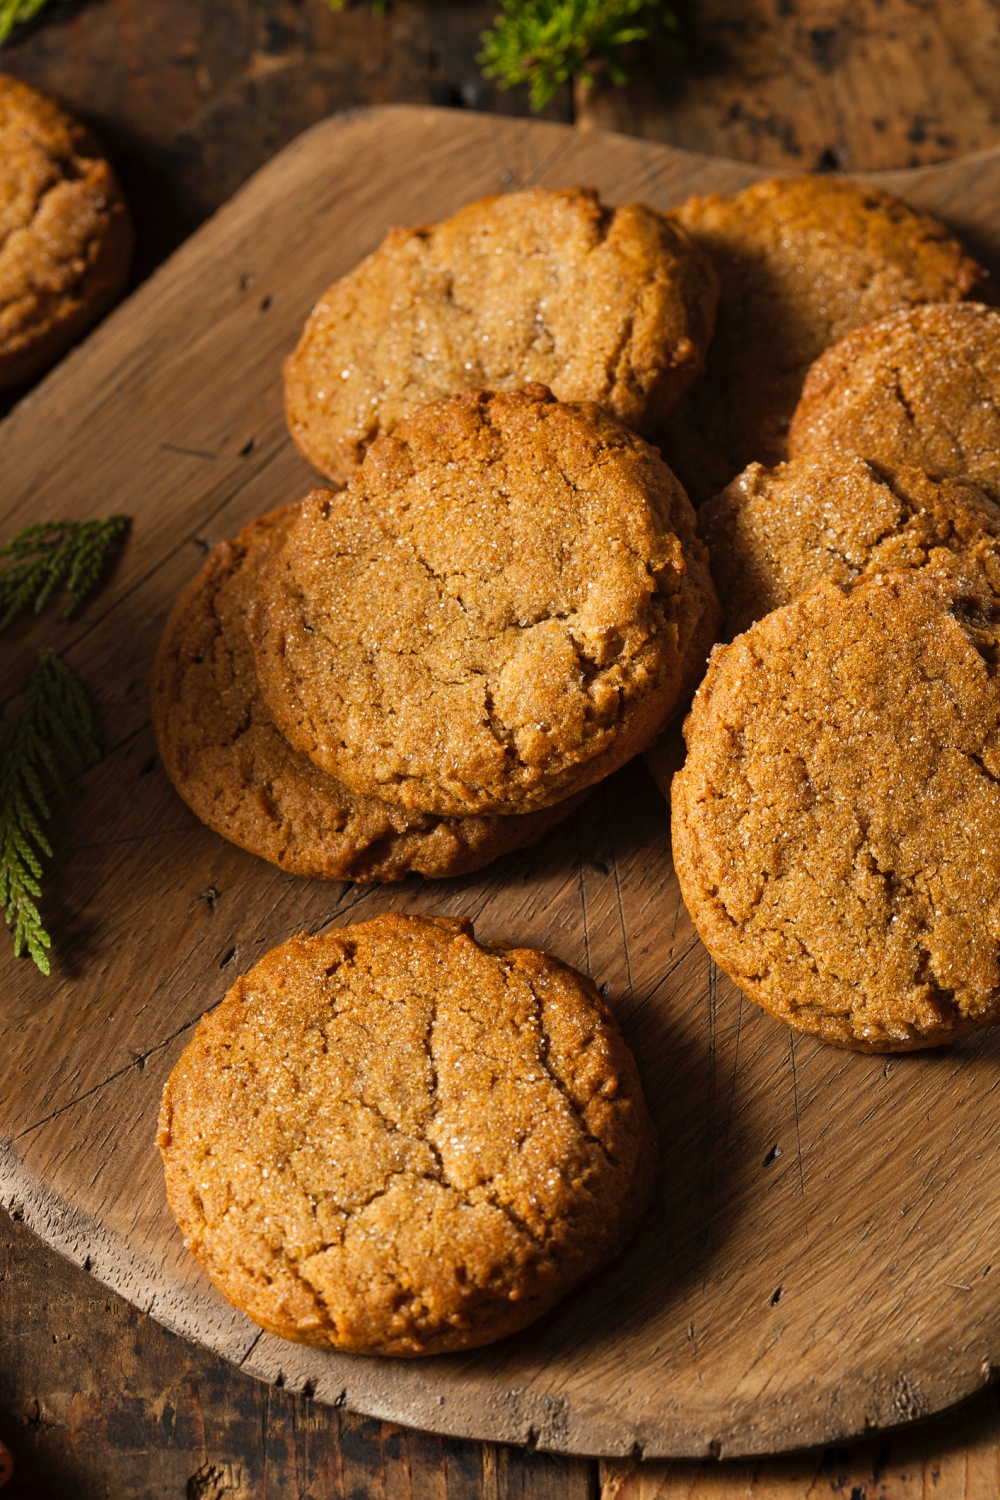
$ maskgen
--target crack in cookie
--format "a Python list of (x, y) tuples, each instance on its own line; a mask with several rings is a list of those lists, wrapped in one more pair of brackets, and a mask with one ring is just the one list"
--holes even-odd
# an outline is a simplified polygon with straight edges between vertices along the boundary
[(232, 842), (298, 876), (369, 883), (399, 881), (412, 872), (435, 878), (471, 873), (500, 856), (535, 842), (578, 805), (578, 799), (518, 818), (445, 818), (406, 810), (354, 792), (293, 749), (275, 729), (261, 697), (243, 619), (255, 596), (260, 569), (282, 544), (300, 509), (292, 504), (249, 524), (234, 542), (221, 542), (180, 596), (171, 613), (154, 662), (151, 693), (154, 726), (161, 758), (174, 787), (202, 822)]
[[(523, 1327), (623, 1246), (638, 1222), (651, 1188), (656, 1143), (633, 1060), (608, 1009), (591, 982), (546, 954), (477, 942), (468, 921), (386, 915), (356, 926), (291, 939), (265, 956), (200, 1024), (165, 1088), (159, 1134), (170, 1202), (189, 1246), (230, 1300), (276, 1334), (322, 1346), (404, 1356), (475, 1347)], [(349, 965), (339, 961), (347, 942), (355, 949)]]
[[(674, 860), (685, 902), (713, 959), (764, 1009), (793, 1027), (840, 1046), (874, 1052), (933, 1047), (1000, 1018), (1000, 682), (978, 636), (998, 645), (1000, 626), (988, 602), (974, 601), (974, 625), (959, 581), (929, 568), (866, 575), (850, 588), (823, 581), (716, 652), (685, 724), (689, 759), (672, 784)], [(742, 756), (733, 761), (734, 730), (742, 735)]]
[(552, 805), (599, 780), (649, 743), (676, 709), (716, 627), (717, 603), (687, 497), (657, 453), (597, 405), (557, 403), (543, 386), (505, 394), (472, 392), (424, 407), (371, 448), (360, 473), (342, 492), (315, 491), (263, 577), (247, 621), (262, 694), (276, 726), (294, 747), (354, 789), (418, 811), (458, 816), (474, 813), (509, 814)]

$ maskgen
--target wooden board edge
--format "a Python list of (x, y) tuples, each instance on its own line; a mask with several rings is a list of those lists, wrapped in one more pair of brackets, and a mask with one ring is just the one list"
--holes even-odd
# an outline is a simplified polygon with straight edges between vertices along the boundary
[[(862, 1411), (866, 1393), (858, 1391), (857, 1414), (844, 1413), (839, 1425), (831, 1426), (829, 1411), (819, 1412), (811, 1423), (795, 1422), (793, 1442), (776, 1441), (773, 1426), (746, 1412), (739, 1428), (747, 1437), (734, 1443), (693, 1431), (690, 1420), (670, 1431), (661, 1425), (661, 1440), (651, 1440), (638, 1423), (630, 1429), (590, 1410), (574, 1410), (550, 1393), (512, 1386), (498, 1398), (466, 1404), (458, 1392), (453, 1403), (434, 1394), (421, 1379), (421, 1362), (365, 1360), (363, 1366), (356, 1356), (329, 1354), (267, 1334), (226, 1302), (214, 1287), (176, 1303), (168, 1287), (157, 1287), (146, 1267), (138, 1267), (125, 1242), (46, 1187), (7, 1142), (0, 1153), (0, 1206), (65, 1258), (170, 1331), (205, 1346), (250, 1377), (308, 1395), (310, 1399), (364, 1416), (454, 1439), (500, 1443), (570, 1457), (615, 1461), (744, 1460), (799, 1453), (898, 1431), (912, 1424), (913, 1417), (873, 1423)], [(975, 1397), (998, 1377), (1000, 1344), (996, 1354), (958, 1376), (953, 1368), (937, 1399), (927, 1399), (919, 1414), (921, 1422), (938, 1416)], [(581, 1433), (603, 1427), (608, 1439), (597, 1444), (584, 1440)]]
[[(34, 1180), (11, 1146), (9, 1156), (0, 1155), (0, 1201), (9, 1202), (21, 1219), (60, 1253), (95, 1275), (97, 1279), (182, 1336), (195, 1337), (235, 1364), (264, 1379), (276, 1378), (265, 1371), (263, 1358), (245, 1364), (254, 1348), (259, 1348), (261, 1357), (268, 1351), (251, 1326), (250, 1346), (237, 1354), (220, 1329), (218, 1339), (206, 1337), (202, 1321), (197, 1334), (175, 1321), (166, 1302), (148, 1301), (140, 1294), (130, 1295), (129, 1286), (138, 1286), (135, 1262), (127, 1255), (127, 1245), (62, 1201)], [(563, 1435), (555, 1424), (524, 1428), (520, 1417), (509, 1426), (497, 1419), (497, 1427), (488, 1431), (472, 1431), (467, 1424), (435, 1419), (433, 1413), (421, 1414), (420, 1427), (449, 1436), (536, 1446), (547, 1451), (584, 1456), (618, 1458), (643, 1445), (637, 1440), (630, 1445), (623, 1436), (623, 1446), (602, 1447), (599, 1451), (575, 1444), (570, 1426)], [(851, 1430), (831, 1435), (828, 1426), (818, 1431), (816, 1437), (799, 1437), (793, 1447), (775, 1447), (773, 1438), (762, 1446), (741, 1446), (733, 1449), (673, 1444), (667, 1452), (652, 1444), (643, 1449), (643, 1457), (658, 1458), (750, 1457), (765, 1453), (800, 1451), (806, 1443), (842, 1442), (865, 1433)], [(419, 106), (378, 106), (334, 115), (312, 127), (286, 150), (291, 151), (308, 136), (341, 135), (347, 127), (389, 114), (403, 117), (452, 114), (443, 110), (431, 111)], [(992, 1374), (992, 1365), (988, 1361), (958, 1381), (961, 1391), (949, 1390), (946, 1399), (920, 1413), (923, 1417), (948, 1408), (976, 1394)], [(401, 1422), (393, 1403), (351, 1395), (347, 1400), (334, 1399), (330, 1404), (343, 1404), (362, 1414)], [(717, 162), (721, 159), (619, 135), (615, 138), (641, 148), (698, 162)], [(905, 189), (902, 176), (926, 182), (972, 159), (963, 158), (956, 162), (894, 175), (896, 191)], [(158, 296), (162, 285), (157, 278), (167, 274), (197, 238), (195, 234), (134, 297), (141, 297), (156, 284)], [(1000, 173), (1000, 148), (975, 155), (981, 170)], [(239, 202), (257, 180), (255, 176), (218, 213), (235, 212)], [(75, 356), (70, 356), (50, 378), (70, 378), (65, 369)], [(552, 130), (572, 138), (572, 127), (546, 126)], [(259, 176), (274, 170), (274, 161), (264, 168)], [(317, 1389), (316, 1400), (331, 1400)], [(534, 122), (517, 122), (519, 127), (530, 128)], [(312, 1378), (303, 1374), (302, 1389)], [(411, 1416), (403, 1425), (417, 1425)], [(90, 346), (90, 339), (76, 354)], [(316, 1361), (326, 1356), (312, 1354)], [(759, 170), (758, 176), (773, 175)], [(890, 1425), (877, 1430), (893, 1430)], [(536, 1394), (536, 1401), (547, 1399)], [(489, 117), (501, 121), (507, 117)], [(100, 339), (100, 331), (91, 338)]]

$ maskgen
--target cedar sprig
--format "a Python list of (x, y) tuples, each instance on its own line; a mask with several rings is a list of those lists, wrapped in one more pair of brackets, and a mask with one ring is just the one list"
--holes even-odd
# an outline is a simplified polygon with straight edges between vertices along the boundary
[(15, 957), (26, 951), (42, 973), (49, 976), (51, 938), (43, 926), (35, 900), (41, 896), (42, 860), (52, 856), (52, 848), (42, 826), (51, 816), (51, 803), (67, 799), (69, 775), (102, 758), (95, 713), (85, 686), (53, 649), (44, 647), (26, 687), (21, 708), (0, 722), (0, 907), (4, 908), (6, 925), (13, 930)]
[[(376, 15), (385, 15), (387, 11), (390, 0), (373, 0), (373, 10)], [(350, 0), (326, 0), (331, 9), (335, 11), (340, 11), (346, 8)]]
[(624, 48), (637, 41), (666, 45), (680, 29), (674, 7), (663, 0), (500, 0), (503, 13), (495, 18), (494, 29), (483, 34), (484, 50), (477, 56), (486, 77), (495, 77), (502, 88), (529, 83), (531, 108), (537, 112), (547, 104), (560, 85), (574, 79), (586, 85), (593, 83), (592, 64), (602, 59), (614, 84), (621, 85), (629, 79)]
[(90, 598), (121, 549), (130, 526), (130, 517), (113, 515), (102, 520), (78, 521), (49, 521), (33, 524), (20, 531), (0, 551), (0, 633), (7, 630), (22, 614), (31, 611), (39, 613), (59, 589), (64, 589), (70, 594), (64, 617), (73, 618)]
[(48, 0), (0, 0), (0, 46), (7, 39), (14, 27), (30, 20), (43, 8)]

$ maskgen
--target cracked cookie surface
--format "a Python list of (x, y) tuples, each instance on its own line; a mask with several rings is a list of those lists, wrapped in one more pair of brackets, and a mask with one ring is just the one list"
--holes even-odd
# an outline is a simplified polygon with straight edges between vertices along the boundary
[(840, 1046), (874, 1052), (930, 1048), (1000, 1018), (1000, 612), (994, 602), (969, 600), (952, 581), (925, 570), (869, 575), (848, 591), (826, 580), (716, 652), (684, 727), (689, 757), (671, 787), (674, 860), (684, 900), (709, 952), (751, 999), (789, 1026)]
[(822, 578), (849, 585), (864, 573), (928, 567), (951, 576), (971, 595), (1000, 598), (1000, 509), (978, 488), (961, 480), (933, 480), (920, 469), (904, 468), (891, 475), (850, 454), (835, 451), (791, 460), (770, 470), (755, 463), (699, 511), (699, 529), (709, 548), (712, 571), (724, 612), (722, 639), (730, 640), (770, 612), (792, 601)]
[(902, 312), (854, 332), (826, 351), (810, 370), (789, 431), (789, 452), (796, 457), (833, 449), (854, 453), (890, 469), (913, 464), (937, 475), (969, 479), (1000, 503), (1000, 310), (972, 303), (956, 305), (931, 305)]
[(357, 469), (370, 442), (419, 405), (470, 388), (512, 389), (533, 381), (548, 384), (562, 401), (597, 400), (639, 432), (663, 416), (701, 368), (714, 321), (717, 287), (712, 264), (674, 221), (641, 204), (605, 209), (591, 188), (512, 192), (470, 204), (442, 224), (393, 230), (380, 248), (322, 296), (285, 368), (286, 411), (292, 436), (308, 461), (329, 478), (346, 479)]
[(131, 226), (114, 173), (85, 129), (49, 98), (8, 75), (0, 74), (0, 390), (30, 380), (61, 354), (111, 306), (125, 284), (131, 252)]
[(391, 883), (413, 872), (436, 878), (471, 873), (501, 855), (534, 842), (570, 811), (575, 802), (519, 817), (444, 818), (412, 812), (351, 791), (290, 746), (276, 730), (261, 699), (243, 617), (254, 598), (260, 569), (284, 540), (300, 509), (292, 504), (250, 523), (233, 542), (221, 542), (179, 597), (170, 615), (154, 664), (151, 693), (154, 726), (161, 758), (174, 787), (203, 823), (241, 847), (300, 877)]
[(656, 452), (596, 404), (558, 404), (542, 386), (496, 395), (475, 391), (424, 407), (370, 449), (361, 472), (343, 492), (314, 491), (262, 581), (248, 621), (262, 694), (275, 723), (291, 744), (356, 790), (418, 810), (454, 815), (523, 812), (552, 805), (604, 777), (652, 741), (679, 702), (717, 622), (717, 603), (688, 498)]
[(651, 1189), (656, 1143), (633, 1059), (593, 983), (545, 953), (478, 942), (468, 921), (386, 915), (316, 936), (302, 934), (275, 948), (235, 984), (219, 1007), (202, 1021), (165, 1087), (158, 1131), (170, 1203), (188, 1245), (229, 1300), (273, 1333), (303, 1342), (366, 1353), (411, 1356), (474, 1347), (524, 1327), (621, 1249), (638, 1223)]
[(825, 348), (852, 330), (916, 303), (995, 299), (989, 276), (939, 221), (912, 209), (893, 196), (873, 186), (835, 178), (804, 176), (761, 181), (733, 196), (693, 197), (675, 213), (679, 221), (714, 260), (721, 288), (716, 331), (707, 358), (705, 375), (684, 398), (655, 437), (697, 506), (715, 494), (752, 460), (772, 465), (786, 457), (787, 430), (809, 366)]

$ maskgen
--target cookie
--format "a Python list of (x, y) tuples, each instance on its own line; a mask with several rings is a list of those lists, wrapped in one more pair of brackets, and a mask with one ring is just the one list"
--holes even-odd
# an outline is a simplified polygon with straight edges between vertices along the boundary
[(686, 495), (655, 451), (594, 403), (558, 404), (543, 386), (509, 393), (470, 392), (420, 409), (370, 448), (360, 474), (340, 493), (318, 490), (308, 498), (280, 553), (264, 572), (248, 621), (262, 695), (275, 724), (293, 746), (354, 789), (413, 809), (450, 815), (522, 813), (552, 805), (604, 777), (650, 743), (673, 711), (690, 675), (690, 650), (704, 639), (704, 616), (718, 611), (704, 551)]
[(850, 585), (862, 574), (896, 569), (932, 567), (962, 580), (967, 592), (1000, 598), (1000, 509), (978, 488), (959, 480), (934, 481), (921, 470), (902, 468), (894, 474), (877, 470), (855, 455), (833, 452), (795, 459), (769, 470), (754, 463), (699, 512), (699, 529), (709, 548), (713, 575), (724, 612), (721, 638), (729, 640), (775, 609), (794, 600), (822, 577)]
[(271, 950), (200, 1024), (164, 1088), (159, 1134), (170, 1204), (190, 1248), (228, 1299), (269, 1331), (300, 1342), (370, 1354), (410, 1356), (476, 1347), (523, 1328), (620, 1250), (635, 1229), (651, 1190), (656, 1144), (634, 1061), (593, 982), (544, 953), (476, 940), (469, 921), (392, 915), (310, 936), (304, 933)]
[(125, 285), (131, 253), (132, 237), (130, 222), (113, 170), (85, 129), (51, 99), (9, 75), (0, 74), (0, 390), (14, 387), (39, 375), (113, 305)]
[(810, 370), (789, 431), (789, 452), (796, 456), (833, 449), (854, 452), (890, 469), (912, 464), (934, 473), (973, 481), (1000, 503), (1000, 310), (977, 304), (941, 305), (912, 308), (855, 331), (826, 351)]
[(803, 176), (762, 181), (731, 197), (693, 197), (677, 211), (678, 221), (713, 258), (722, 285), (717, 325), (704, 376), (667, 420), (656, 439), (697, 506), (711, 497), (752, 460), (771, 466), (785, 458), (787, 429), (809, 367), (826, 347), (851, 330), (915, 303), (994, 299), (989, 277), (942, 224), (875, 187), (829, 177)]
[(475, 386), (506, 390), (541, 381), (563, 401), (596, 400), (640, 432), (661, 418), (700, 370), (712, 331), (718, 289), (711, 264), (675, 222), (640, 203), (606, 209), (593, 189), (538, 189), (490, 197), (471, 204), (442, 224), (393, 230), (377, 251), (323, 294), (285, 368), (286, 412), (291, 433), (304, 457), (326, 476), (344, 480), (356, 471), (369, 444), (420, 405)]
[(298, 876), (364, 882), (393, 882), (413, 872), (429, 877), (455, 876), (480, 869), (495, 858), (536, 841), (578, 804), (577, 800), (521, 817), (444, 818), (414, 813), (352, 792), (290, 747), (273, 726), (260, 696), (244, 622), (263, 562), (279, 548), (298, 514), (299, 506), (287, 506), (249, 524), (233, 543), (221, 542), (178, 598), (167, 624), (154, 664), (151, 696), (154, 726), (161, 758), (174, 787), (203, 823), (239, 846)]
[(850, 590), (825, 580), (717, 651), (684, 727), (689, 755), (671, 790), (674, 858), (683, 897), (709, 953), (752, 1000), (793, 1028), (835, 1045), (874, 1053), (931, 1047), (1000, 1019), (1000, 610), (995, 601), (969, 600), (956, 580), (926, 570), (867, 575)]

